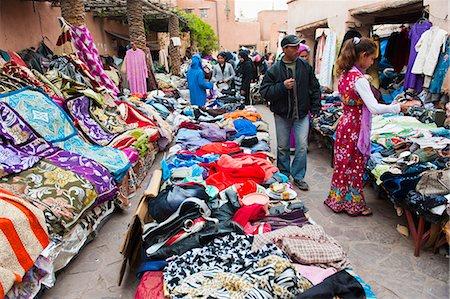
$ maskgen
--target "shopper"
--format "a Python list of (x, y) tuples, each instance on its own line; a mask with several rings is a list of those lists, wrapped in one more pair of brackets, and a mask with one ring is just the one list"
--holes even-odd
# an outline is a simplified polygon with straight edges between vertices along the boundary
[(337, 62), (337, 72), (340, 76), (338, 87), (344, 107), (344, 111), (336, 131), (336, 137), (334, 145), (334, 172), (329, 195), (324, 203), (336, 213), (344, 212), (351, 216), (369, 216), (373, 212), (368, 208), (364, 199), (362, 179), (365, 163), (370, 155), (370, 142), (371, 114), (398, 113), (407, 109), (406, 105), (402, 104), (387, 105), (379, 104), (372, 93), (368, 80), (364, 77), (364, 73), (373, 63), (377, 48), (375, 43), (369, 39), (355, 37), (345, 42)]
[(254, 72), (251, 60), (250, 59), (245, 51), (240, 51), (238, 56), (239, 58), (239, 62), (236, 68), (235, 87), (239, 94), (245, 98), (245, 104), (248, 105), (250, 104), (250, 87), (251, 81), (254, 77)]
[[(315, 118), (320, 110), (320, 88), (311, 66), (305, 61), (298, 58), (298, 53), (300, 41), (295, 35), (287, 35), (281, 42), (284, 54), (282, 59), (276, 62), (267, 72), (261, 85), (261, 94), (264, 99), (270, 103), (270, 109), (274, 113), (275, 119), (277, 139), (277, 165), (280, 171), (289, 177), (291, 174), (294, 179), (294, 184), (302, 190), (308, 190), (310, 186), (304, 181), (307, 165), (307, 155), (309, 124), (309, 112)], [(296, 146), (294, 159), (291, 168), (290, 155), (290, 136), (291, 128), (294, 128)]]
[(187, 74), (188, 87), (190, 92), (190, 100), (192, 105), (204, 106), (206, 102), (207, 95), (206, 94), (206, 89), (213, 89), (213, 83), (206, 81), (202, 65), (202, 59), (200, 55), (201, 54), (197, 54), (192, 57), (192, 62)]
[(217, 84), (218, 88), (221, 90), (229, 90), (234, 79), (235, 73), (232, 65), (226, 61), (227, 57), (226, 52), (220, 52), (217, 57), (218, 62), (213, 68), (213, 73), (211, 81)]

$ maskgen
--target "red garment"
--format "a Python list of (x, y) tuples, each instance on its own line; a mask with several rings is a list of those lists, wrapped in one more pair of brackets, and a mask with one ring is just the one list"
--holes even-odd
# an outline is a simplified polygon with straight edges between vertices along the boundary
[(252, 225), (249, 223), (248, 222), (244, 228), (244, 233), (247, 235), (256, 235), (265, 233), (273, 231), (272, 230), (271, 225), (268, 223), (262, 223), (254, 225)]
[(260, 204), (251, 204), (253, 205), (245, 206), (241, 207), (235, 214), (232, 219), (232, 221), (237, 223), (238, 224), (243, 228), (250, 222), (258, 221), (263, 219), (266, 215), (267, 211), (265, 206)]
[(242, 150), (237, 143), (233, 142), (215, 142), (213, 143), (207, 144), (203, 146), (198, 150), (196, 151), (196, 155), (198, 156), (202, 156), (208, 154), (214, 154), (225, 155), (242, 152)]
[(21, 57), (16, 53), (11, 51), (8, 51), (8, 53), (10, 56), (12, 61), (13, 61), (18, 65), (23, 67), (28, 68), (28, 67)]
[(235, 186), (240, 198), (244, 197), (246, 195), (251, 193), (255, 193), (257, 190), (257, 184), (253, 181), (245, 181), (247, 182), (236, 184), (235, 185)]
[[(243, 183), (247, 181), (251, 180), (258, 184), (264, 183), (265, 173), (261, 167), (257, 165), (250, 166), (246, 166), (241, 168), (225, 168), (220, 166), (216, 163), (209, 164), (209, 172), (210, 176), (206, 180), (207, 185), (211, 185), (217, 187), (221, 191), (237, 183)], [(199, 164), (202, 166), (207, 166), (203, 164)]]
[(135, 295), (135, 299), (165, 299), (163, 285), (163, 275), (162, 271), (149, 271), (145, 272), (138, 287), (137, 287)]
[(275, 166), (268, 160), (266, 155), (259, 153), (256, 154), (242, 154), (236, 155), (232, 157), (228, 155), (223, 155), (217, 162), (218, 165), (223, 167), (230, 168), (241, 168), (241, 167), (257, 165), (261, 167), (265, 173), (264, 181), (269, 180), (273, 175), (280, 170)]
[(199, 130), (200, 128), (200, 126), (194, 123), (186, 121), (182, 122), (179, 126), (178, 129), (184, 128), (194, 130)]
[(119, 105), (119, 109), (124, 109), (125, 113), (124, 118), (127, 124), (137, 124), (139, 128), (152, 127), (157, 127), (157, 125), (149, 118), (138, 111), (138, 110), (128, 103), (124, 102), (123, 102)]

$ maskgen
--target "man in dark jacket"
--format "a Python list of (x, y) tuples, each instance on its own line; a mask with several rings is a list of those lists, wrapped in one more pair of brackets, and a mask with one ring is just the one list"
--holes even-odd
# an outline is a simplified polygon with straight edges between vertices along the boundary
[[(270, 103), (270, 108), (275, 117), (277, 140), (277, 165), (280, 171), (289, 177), (291, 174), (294, 179), (294, 184), (302, 190), (308, 190), (309, 186), (304, 180), (306, 172), (308, 139), (309, 127), (309, 113), (311, 113), (312, 117), (316, 117), (320, 110), (320, 87), (312, 68), (308, 63), (298, 58), (298, 52), (300, 41), (295, 35), (288, 35), (280, 42), (283, 49), (284, 57), (270, 68), (265, 75), (261, 85), (260, 92), (263, 98)], [(294, 130), (296, 146), (294, 159), (291, 168), (290, 157), (290, 134), (292, 126)]]

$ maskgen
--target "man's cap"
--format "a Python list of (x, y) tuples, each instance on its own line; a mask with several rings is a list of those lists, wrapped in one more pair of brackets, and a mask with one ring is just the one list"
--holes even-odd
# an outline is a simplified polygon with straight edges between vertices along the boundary
[(300, 43), (300, 39), (295, 35), (288, 35), (284, 37), (281, 42), (281, 47), (284, 48), (290, 46), (298, 46)]

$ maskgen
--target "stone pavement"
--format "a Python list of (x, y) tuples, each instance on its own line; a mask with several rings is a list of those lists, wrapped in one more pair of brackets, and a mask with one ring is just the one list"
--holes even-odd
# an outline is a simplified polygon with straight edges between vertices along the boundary
[[(366, 200), (374, 212), (374, 216), (354, 218), (341, 214), (334, 214), (330, 209), (323, 205), (323, 201), (327, 196), (333, 170), (330, 166), (330, 156), (327, 150), (318, 148), (313, 142), (308, 157), (308, 169), (306, 179), (310, 186), (310, 191), (304, 192), (297, 190), (301, 198), (309, 209), (311, 218), (324, 227), (327, 233), (336, 238), (348, 253), (350, 260), (353, 264), (355, 272), (371, 285), (374, 292), (379, 298), (403, 298), (407, 299), (430, 298), (449, 298), (449, 259), (442, 255), (421, 250), (420, 257), (414, 257), (412, 241), (404, 237), (396, 231), (397, 224), (407, 225), (404, 216), (398, 217), (391, 203), (387, 201), (378, 199), (377, 195), (370, 186), (365, 189)], [(118, 278), (121, 262), (119, 251), (128, 223), (136, 208), (134, 204), (129, 210), (115, 213), (112, 218), (101, 230), (96, 238), (82, 250), (79, 256), (57, 275), (56, 285), (44, 293), (42, 298), (60, 299), (99, 298), (109, 299), (118, 298), (134, 298), (134, 293), (139, 281), (131, 274), (125, 277), (122, 287), (117, 286)], [(274, 120), (269, 110), (264, 106), (258, 106), (258, 109), (270, 126), (272, 139), (272, 151), (276, 153), (276, 145)], [(142, 188), (133, 202), (136, 203), (143, 191)], [(160, 155), (150, 172), (159, 164)]]

